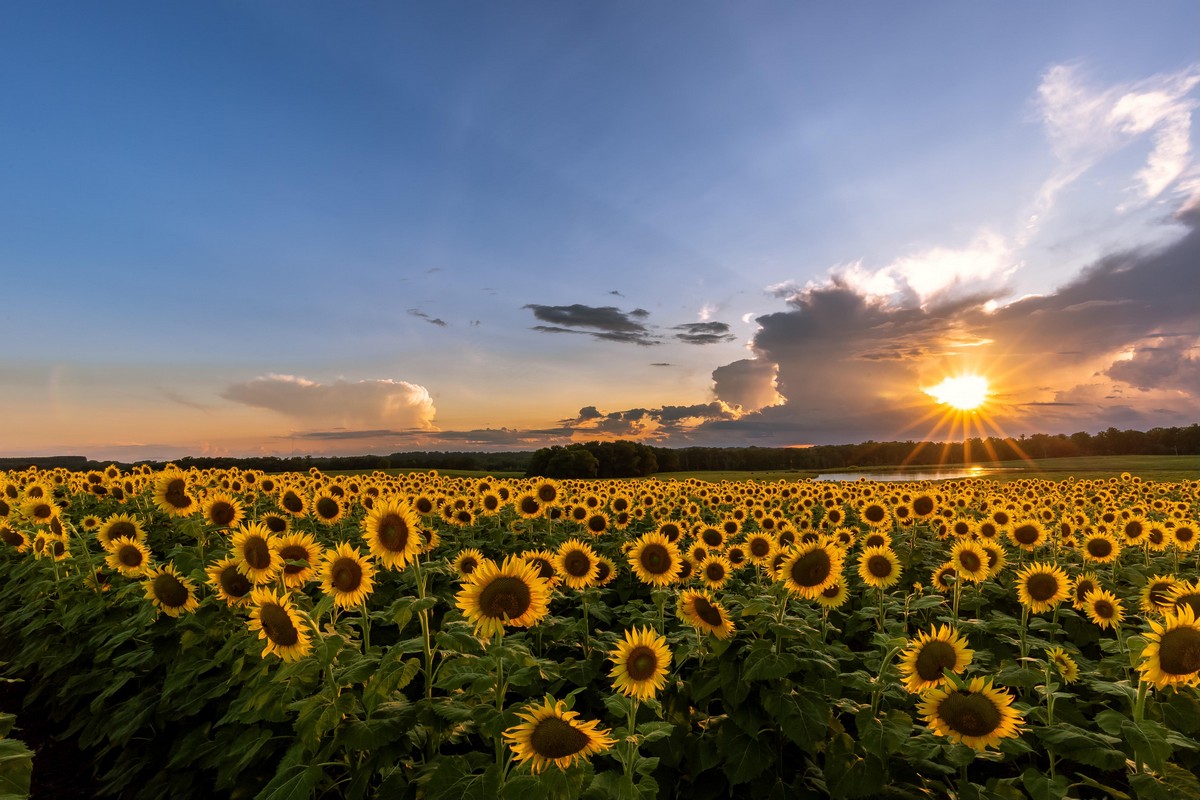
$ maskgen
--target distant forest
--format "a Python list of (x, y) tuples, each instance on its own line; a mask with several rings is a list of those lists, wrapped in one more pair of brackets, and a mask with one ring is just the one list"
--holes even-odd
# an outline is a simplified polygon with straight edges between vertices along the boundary
[[(1146, 431), (1109, 429), (1098, 433), (1042, 434), (1012, 438), (973, 438), (963, 442), (869, 441), (856, 444), (814, 446), (805, 448), (715, 447), (662, 448), (629, 441), (579, 443), (530, 451), (496, 452), (401, 452), (388, 455), (221, 458), (217, 457), (185, 457), (172, 462), (182, 467), (255, 469), (267, 472), (307, 471), (314, 467), (322, 471), (353, 471), (401, 468), (476, 470), (562, 477), (640, 477), (660, 472), (724, 470), (824, 470), (905, 464), (921, 466), (1016, 460), (1024, 457), (1041, 458), (1117, 455), (1200, 455), (1200, 423), (1184, 427), (1156, 428)], [(76, 471), (100, 469), (112, 463), (124, 468), (143, 463), (159, 469), (167, 462), (153, 461), (123, 462), (93, 461), (82, 455), (30, 458), (0, 458), (0, 470), (62, 467)]]

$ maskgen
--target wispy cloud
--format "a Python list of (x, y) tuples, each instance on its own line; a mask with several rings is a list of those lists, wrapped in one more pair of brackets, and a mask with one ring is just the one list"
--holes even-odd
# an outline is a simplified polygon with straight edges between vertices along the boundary
[(410, 315), (423, 319), (431, 324), (441, 327), (445, 327), (449, 324), (442, 319), (433, 317), (417, 308), (411, 308), (406, 311)]
[(710, 321), (711, 322), (687, 323), (675, 326), (671, 330), (680, 331), (673, 336), (679, 340), (688, 344), (703, 345), (732, 341), (738, 337), (730, 332), (730, 326), (724, 322)]

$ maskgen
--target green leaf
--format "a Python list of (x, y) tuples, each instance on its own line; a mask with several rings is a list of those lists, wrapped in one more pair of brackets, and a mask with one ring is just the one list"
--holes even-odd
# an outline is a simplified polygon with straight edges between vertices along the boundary
[(18, 798), (29, 797), (33, 754), (22, 742), (12, 739), (0, 739), (0, 795), (11, 795)]
[(1052, 780), (1049, 776), (1038, 770), (1031, 767), (1025, 770), (1021, 776), (1021, 781), (1032, 800), (1061, 800), (1065, 798), (1070, 783), (1064, 775), (1058, 775)]
[(1121, 727), (1121, 732), (1127, 742), (1132, 746), (1137, 757), (1141, 758), (1157, 772), (1161, 772), (1171, 755), (1173, 749), (1166, 737), (1167, 729), (1159, 723), (1149, 720), (1136, 723), (1126, 720)]
[(731, 785), (749, 782), (760, 775), (770, 766), (773, 759), (773, 752), (771, 748), (765, 748), (759, 740), (748, 735), (734, 725), (723, 725), (720, 730), (722, 744), (721, 748), (724, 758), (723, 769)]

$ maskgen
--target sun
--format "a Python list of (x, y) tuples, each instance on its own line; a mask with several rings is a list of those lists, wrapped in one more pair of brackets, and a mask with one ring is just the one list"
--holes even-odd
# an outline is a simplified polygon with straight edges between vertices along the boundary
[(938, 385), (922, 390), (927, 394), (933, 397), (939, 402), (950, 406), (960, 411), (970, 411), (976, 409), (982, 405), (988, 397), (989, 389), (988, 381), (984, 377), (976, 375), (968, 375), (951, 378), (947, 378)]

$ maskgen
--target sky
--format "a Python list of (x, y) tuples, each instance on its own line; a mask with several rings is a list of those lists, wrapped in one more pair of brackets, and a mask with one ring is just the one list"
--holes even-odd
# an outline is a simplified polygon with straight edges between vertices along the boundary
[[(805, 3), (576, 3), (50, 2), (11, 6), (0, 23), (0, 335), (0, 456), (71, 454), (122, 460), (208, 455), (387, 453), (408, 450), (530, 449), (592, 438), (631, 438), (668, 446), (785, 446), (895, 440), (1188, 425), (1200, 421), (1200, 174), (1195, 152), (1200, 85), (1200, 4), (1188, 2)], [(954, 415), (925, 390), (961, 374), (986, 377), (991, 396), (974, 414)]]

